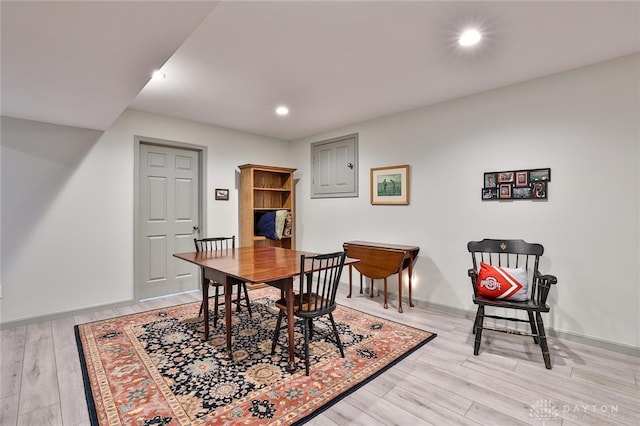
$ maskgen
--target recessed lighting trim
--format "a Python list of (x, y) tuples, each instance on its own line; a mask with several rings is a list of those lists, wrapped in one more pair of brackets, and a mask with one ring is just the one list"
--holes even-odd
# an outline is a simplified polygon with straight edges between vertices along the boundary
[(466, 29), (461, 35), (458, 40), (460, 45), (464, 47), (472, 46), (478, 43), (482, 38), (482, 36), (478, 30), (474, 29)]
[(289, 109), (285, 106), (278, 106), (275, 111), (277, 115), (284, 116), (285, 116), (289, 114)]
[(152, 74), (151, 78), (153, 79), (151, 80), (161, 80), (165, 78), (166, 76), (163, 72), (159, 70), (155, 70)]

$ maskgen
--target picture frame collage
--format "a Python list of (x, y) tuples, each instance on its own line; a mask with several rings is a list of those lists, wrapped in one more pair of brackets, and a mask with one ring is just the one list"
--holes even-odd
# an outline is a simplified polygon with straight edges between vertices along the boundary
[(483, 201), (506, 200), (546, 200), (548, 197), (548, 184), (551, 180), (551, 168), (542, 168), (540, 169), (531, 169), (504, 171), (484, 172), (484, 183), (481, 195)]

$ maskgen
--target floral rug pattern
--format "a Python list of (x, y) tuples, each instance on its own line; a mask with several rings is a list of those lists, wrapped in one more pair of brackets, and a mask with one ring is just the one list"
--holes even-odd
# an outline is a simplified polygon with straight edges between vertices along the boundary
[[(435, 334), (366, 314), (340, 305), (334, 314), (345, 353), (344, 359), (331, 339), (313, 341), (310, 346), (310, 377), (305, 375), (304, 359), (297, 356), (298, 370), (291, 374), (286, 369), (288, 358), (286, 329), (281, 332), (275, 355), (271, 355), (271, 344), (278, 312), (273, 303), (279, 296), (279, 291), (269, 288), (250, 291), (253, 314), (250, 318), (247, 309), (232, 313), (234, 361), (226, 358), (224, 321), (219, 321), (207, 342), (202, 342), (203, 324), (198, 315), (199, 303), (192, 303), (75, 326), (92, 425), (198, 425), (263, 424), (286, 425), (301, 423), (358, 387), (433, 338)], [(330, 326), (327, 318), (314, 321), (314, 331), (320, 333)], [(302, 355), (302, 329), (296, 325), (296, 350)]]

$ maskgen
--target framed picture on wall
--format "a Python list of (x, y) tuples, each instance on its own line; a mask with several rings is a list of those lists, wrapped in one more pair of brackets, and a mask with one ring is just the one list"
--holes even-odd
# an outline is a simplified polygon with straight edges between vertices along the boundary
[(482, 191), (482, 199), (485, 200), (497, 200), (498, 198), (498, 189), (494, 187), (492, 188), (483, 188)]
[(510, 183), (514, 181), (514, 172), (500, 172), (498, 173), (497, 182), (500, 183)]
[(547, 169), (543, 169), (531, 170), (529, 173), (530, 179), (532, 182), (541, 181), (550, 181), (550, 170), (548, 167)]
[(513, 188), (512, 193), (512, 198), (515, 199), (528, 199), (532, 198), (532, 188), (527, 186), (528, 187), (517, 187)]
[(229, 190), (227, 189), (222, 189), (218, 188), (216, 189), (215, 190), (215, 200), (225, 200), (225, 201), (229, 200)]
[(532, 198), (535, 199), (547, 199), (547, 182), (545, 181), (537, 181), (532, 183)]
[(499, 189), (499, 195), (500, 199), (510, 199), (512, 194), (511, 191), (511, 184), (500, 184)]
[(529, 175), (527, 171), (517, 171), (519, 172), (515, 172), (515, 186), (518, 187), (525, 187), (529, 186)]
[(409, 205), (409, 165), (399, 165), (386, 167), (372, 168), (370, 172), (370, 179), (371, 205)]
[(496, 188), (497, 183), (496, 182), (496, 173), (484, 173), (484, 187), (487, 188)]

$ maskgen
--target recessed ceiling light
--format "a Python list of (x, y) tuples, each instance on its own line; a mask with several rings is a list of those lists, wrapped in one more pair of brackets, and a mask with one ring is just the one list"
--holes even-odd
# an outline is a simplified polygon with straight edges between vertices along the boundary
[(466, 47), (471, 46), (477, 44), (481, 40), (482, 36), (477, 30), (473, 29), (468, 29), (463, 32), (458, 41), (460, 45)]
[(165, 78), (166, 76), (164, 73), (159, 70), (155, 70), (152, 74), (152, 80), (161, 80)]
[(289, 111), (289, 109), (285, 106), (280, 106), (276, 108), (276, 114), (283, 116), (288, 115)]

